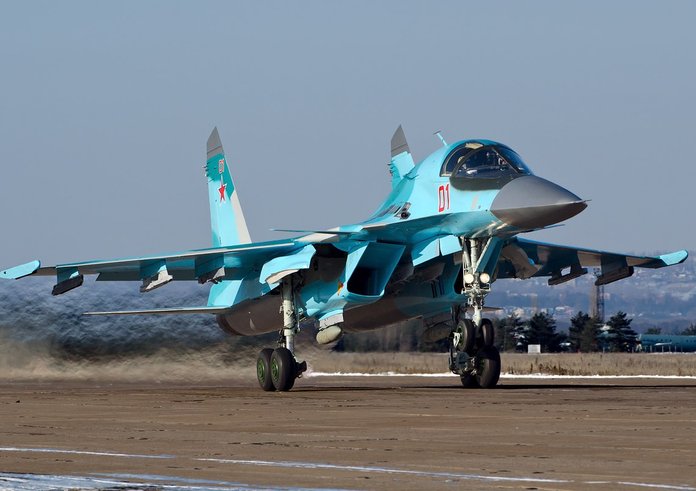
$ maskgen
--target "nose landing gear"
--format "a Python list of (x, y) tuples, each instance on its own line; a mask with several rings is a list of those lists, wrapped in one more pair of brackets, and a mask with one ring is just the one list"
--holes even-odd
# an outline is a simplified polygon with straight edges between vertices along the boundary
[[(501, 369), (500, 354), (494, 345), (495, 335), (493, 324), (489, 319), (482, 317), (485, 296), (491, 291), (491, 277), (488, 273), (482, 272), (481, 263), (487, 260), (490, 247), (494, 247), (490, 239), (463, 239), (462, 263), (463, 285), (463, 293), (467, 295), (467, 307), (461, 310), (460, 305), (453, 309), (453, 325), (456, 326), (450, 337), (450, 371), (459, 375), (463, 386), (487, 388), (494, 387), (498, 382)], [(472, 319), (463, 318), (468, 308), (473, 308)]]

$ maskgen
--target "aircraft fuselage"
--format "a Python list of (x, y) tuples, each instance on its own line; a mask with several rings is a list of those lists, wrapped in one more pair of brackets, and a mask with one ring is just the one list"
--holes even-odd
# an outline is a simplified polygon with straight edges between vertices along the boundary
[[(443, 147), (426, 158), (398, 181), (387, 198), (374, 215), (366, 221), (337, 228), (338, 232), (354, 232), (348, 240), (333, 237), (318, 247), (310, 267), (299, 273), (301, 280), (297, 286), (298, 307), (304, 316), (341, 324), (345, 331), (374, 329), (415, 317), (435, 317), (464, 302), (461, 251), (463, 238), (497, 238), (480, 270), (495, 280), (497, 263), (506, 240), (521, 232), (543, 228), (574, 216), (586, 207), (585, 202), (569, 191), (547, 180), (534, 176), (518, 155), (506, 146), (488, 140), (467, 140)], [(282, 320), (277, 314), (280, 303), (279, 296), (267, 295), (238, 305), (231, 313), (218, 315), (219, 326), (229, 332), (246, 336), (282, 329)]]

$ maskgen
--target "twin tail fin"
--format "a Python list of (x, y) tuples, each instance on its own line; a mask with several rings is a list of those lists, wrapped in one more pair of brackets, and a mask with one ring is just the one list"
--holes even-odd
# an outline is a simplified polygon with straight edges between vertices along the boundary
[(214, 128), (207, 142), (207, 160), (205, 168), (208, 185), (213, 247), (252, 243), (250, 237), (235, 185), (231, 176), (217, 128)]

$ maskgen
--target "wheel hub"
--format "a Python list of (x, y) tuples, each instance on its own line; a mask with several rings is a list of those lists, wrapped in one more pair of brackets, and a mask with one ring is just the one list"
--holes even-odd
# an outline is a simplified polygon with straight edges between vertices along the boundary
[(280, 377), (279, 376), (280, 370), (276, 360), (272, 358), (271, 365), (271, 374), (273, 379), (276, 380)]

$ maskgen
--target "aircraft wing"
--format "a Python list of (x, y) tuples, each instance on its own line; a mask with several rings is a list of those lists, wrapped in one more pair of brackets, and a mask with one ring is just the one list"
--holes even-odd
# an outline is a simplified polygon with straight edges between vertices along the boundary
[(687, 251), (683, 250), (658, 256), (642, 256), (539, 242), (517, 237), (509, 240), (503, 248), (499, 265), (499, 278), (522, 278), (550, 276), (549, 284), (554, 285), (573, 279), (587, 272), (586, 267), (601, 268), (601, 273), (597, 280), (597, 284), (607, 284), (631, 276), (635, 267), (656, 269), (684, 262), (688, 256)]
[(159, 255), (61, 264), (42, 268), (40, 261), (34, 261), (2, 271), (0, 271), (0, 279), (17, 279), (32, 275), (41, 276), (57, 276), (57, 283), (53, 290), (54, 295), (64, 293), (82, 284), (84, 275), (97, 275), (97, 281), (144, 281), (140, 291), (149, 291), (173, 280), (198, 280), (201, 284), (210, 281), (217, 282), (221, 280), (237, 280), (248, 276), (251, 271), (260, 271), (264, 264), (279, 256), (291, 254), (308, 246), (293, 240), (286, 240), (206, 249)]

